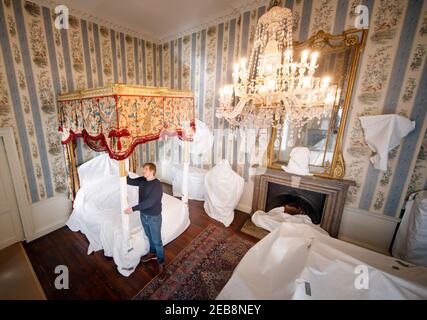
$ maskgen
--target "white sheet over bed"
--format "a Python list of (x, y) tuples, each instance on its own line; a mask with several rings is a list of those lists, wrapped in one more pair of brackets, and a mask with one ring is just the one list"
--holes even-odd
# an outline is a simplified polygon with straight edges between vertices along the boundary
[[(427, 268), (410, 265), (393, 258), (332, 238), (320, 232), (311, 226), (306, 224), (286, 222), (280, 225), (248, 251), (236, 268), (232, 276), (216, 299), (427, 299)], [(364, 284), (361, 272), (365, 272), (367, 267), (368, 289), (364, 289)]]
[[(68, 227), (73, 231), (81, 231), (89, 239), (88, 255), (94, 251), (103, 250), (106, 256), (113, 257), (119, 272), (125, 276), (129, 276), (140, 262), (140, 258), (149, 251), (149, 242), (144, 232), (140, 221), (139, 212), (135, 212), (130, 215), (130, 231), (133, 250), (128, 252), (123, 240), (120, 215), (120, 203), (119, 176), (108, 175), (93, 181), (87, 181), (77, 193), (74, 204), (74, 209), (67, 223)], [(190, 224), (188, 209), (182, 201), (167, 194), (163, 194), (162, 203), (162, 240), (164, 245), (178, 237)], [(128, 186), (128, 201), (130, 206), (136, 205), (138, 200), (138, 187)]]

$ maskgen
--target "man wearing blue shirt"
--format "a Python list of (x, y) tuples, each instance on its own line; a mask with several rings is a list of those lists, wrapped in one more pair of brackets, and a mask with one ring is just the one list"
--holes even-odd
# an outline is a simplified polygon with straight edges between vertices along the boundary
[(143, 167), (143, 176), (133, 179), (128, 176), (127, 179), (127, 184), (139, 187), (139, 200), (138, 204), (125, 210), (125, 213), (129, 214), (135, 211), (139, 211), (143, 228), (149, 240), (150, 248), (149, 253), (142, 257), (142, 262), (144, 263), (153, 260), (157, 260), (159, 267), (159, 277), (163, 280), (166, 274), (165, 265), (164, 251), (161, 234), (162, 215), (161, 217), (162, 205), (161, 201), (163, 193), (162, 186), (159, 180), (155, 177), (156, 171), (156, 166), (152, 163), (146, 163)]

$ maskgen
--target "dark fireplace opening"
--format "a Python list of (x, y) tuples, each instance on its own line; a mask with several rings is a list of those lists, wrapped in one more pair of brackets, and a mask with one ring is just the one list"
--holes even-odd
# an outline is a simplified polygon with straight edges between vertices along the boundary
[(326, 197), (326, 195), (321, 193), (287, 186), (269, 182), (268, 185), (267, 196), (266, 200), (265, 211), (269, 211), (274, 208), (286, 206), (287, 213), (296, 214), (305, 214), (309, 216), (314, 224), (320, 224), (323, 214)]

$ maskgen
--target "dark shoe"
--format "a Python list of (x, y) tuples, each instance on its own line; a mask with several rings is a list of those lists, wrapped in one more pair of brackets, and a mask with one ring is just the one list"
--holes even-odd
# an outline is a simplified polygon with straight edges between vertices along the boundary
[(156, 254), (149, 252), (149, 253), (142, 257), (141, 260), (144, 263), (148, 262), (152, 260), (157, 260), (157, 258)]
[(166, 271), (166, 267), (164, 261), (163, 263), (159, 263), (158, 265), (159, 267), (159, 271), (158, 275), (160, 280), (163, 281), (166, 277), (167, 272)]

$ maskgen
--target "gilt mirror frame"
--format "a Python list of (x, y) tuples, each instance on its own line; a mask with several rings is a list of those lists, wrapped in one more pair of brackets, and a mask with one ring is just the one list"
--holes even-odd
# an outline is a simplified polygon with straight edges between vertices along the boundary
[[(321, 31), (316, 34), (304, 42), (298, 42), (294, 43), (294, 50), (298, 50), (302, 48), (307, 48), (314, 49), (322, 55), (322, 50), (340, 50), (353, 49), (353, 56), (349, 63), (348, 73), (343, 82), (348, 82), (344, 92), (341, 93), (342, 98), (342, 107), (340, 107), (340, 103), (334, 105), (327, 131), (331, 131), (331, 123), (335, 122), (337, 118), (331, 118), (336, 114), (340, 108), (342, 108), (340, 121), (339, 128), (336, 129), (336, 140), (332, 160), (329, 166), (321, 166), (318, 168), (323, 168), (323, 172), (312, 172), (315, 176), (319, 176), (343, 179), (345, 174), (345, 166), (342, 149), (344, 134), (354, 86), (361, 55), (365, 47), (368, 31), (364, 29), (350, 29), (339, 35), (334, 35)], [(272, 169), (277, 169), (282, 170), (282, 165), (287, 165), (286, 161), (278, 161), (275, 156), (275, 151), (280, 153), (282, 141), (280, 139), (280, 144), (278, 152), (274, 144), (277, 133), (277, 129), (273, 127), (268, 148), (268, 167)]]

